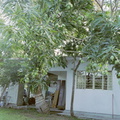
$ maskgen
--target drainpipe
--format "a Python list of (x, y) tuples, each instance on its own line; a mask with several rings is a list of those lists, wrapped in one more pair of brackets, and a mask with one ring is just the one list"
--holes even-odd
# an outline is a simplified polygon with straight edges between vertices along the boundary
[(114, 94), (112, 94), (112, 118), (114, 118)]

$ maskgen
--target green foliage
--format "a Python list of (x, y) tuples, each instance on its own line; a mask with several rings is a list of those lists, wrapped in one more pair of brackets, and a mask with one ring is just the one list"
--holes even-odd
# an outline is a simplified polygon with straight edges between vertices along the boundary
[[(42, 80), (47, 73), (50, 67), (52, 67), (56, 64), (61, 66), (66, 67), (66, 62), (64, 58), (59, 55), (56, 56), (55, 51), (56, 49), (60, 49), (63, 54), (69, 55), (74, 57), (78, 56), (87, 57), (89, 61), (93, 61), (98, 64), (104, 64), (108, 63), (114, 65), (115, 69), (119, 72), (120, 54), (120, 43), (119, 39), (120, 37), (119, 30), (120, 24), (119, 19), (119, 13), (120, 12), (116, 11), (117, 14), (112, 13), (112, 14), (108, 11), (95, 11), (92, 0), (33, 0), (11, 0), (7, 1), (1, 1), (2, 18), (0, 22), (1, 38), (1, 43), (0, 47), (1, 55), (0, 53), (1, 59), (6, 58), (27, 58), (27, 63), (26, 63), (28, 67), (26, 73), (25, 81), (32, 85), (36, 88), (42, 82), (46, 86), (45, 80)], [(108, 4), (105, 5), (109, 6)]]
[[(20, 110), (18, 114), (18, 111), (12, 109), (3, 109), (3, 108), (0, 108), (1, 109), (1, 112), (0, 112), (0, 119), (3, 119), (3, 120), (15, 120), (18, 119), (18, 120), (34, 120), (34, 119), (27, 117), (21, 113), (20, 113)], [(25, 112), (25, 111), (24, 111)], [(19, 114), (20, 113), (20, 114)], [(21, 114), (21, 115), (20, 115)]]
[(118, 73), (119, 75), (120, 69), (120, 43), (119, 39), (120, 35), (119, 33), (120, 21), (118, 21), (119, 17), (118, 11), (116, 11), (116, 15), (114, 12), (113, 16), (112, 16), (106, 12), (96, 12), (98, 13), (94, 15), (94, 17), (93, 21), (89, 24), (90, 28), (89, 27), (90, 33), (89, 31), (90, 36), (87, 42), (87, 45), (84, 47), (83, 52), (88, 56), (88, 60), (99, 64), (99, 63), (103, 65), (103, 67), (105, 63), (113, 65), (113, 67)]
[(30, 109), (28, 108), (27, 110), (23, 109), (25, 110), (21, 109), (17, 109), (5, 108), (0, 108), (0, 119), (3, 120), (17, 120), (15, 119), (20, 120), (82, 120), (84, 119), (73, 118), (75, 117), (64, 116), (60, 116), (56, 115), (55, 116), (56, 112), (51, 112), (51, 114), (43, 114), (39, 113), (34, 109)]
[[(3, 11), (4, 17), (3, 16), (4, 24), (4, 28), (2, 28), (2, 35), (1, 39), (3, 39), (7, 48), (6, 50), (1, 47), (2, 54), (1, 55), (2, 59), (6, 54), (8, 54), (8, 58), (12, 57), (17, 58), (15, 57), (20, 57), (27, 58), (28, 60), (28, 66), (29, 66), (26, 74), (29, 76), (29, 82), (32, 83), (34, 82), (33, 86), (38, 85), (39, 85), (42, 80), (43, 76), (45, 76), (47, 73), (50, 67), (59, 60), (59, 57), (56, 57), (54, 51), (60, 44), (61, 43), (64, 36), (64, 35), (59, 34), (62, 33), (57, 31), (60, 29), (56, 29), (55, 25), (54, 25), (53, 21), (56, 16), (53, 13), (53, 8), (55, 9), (56, 7), (54, 2), (52, 1), (34, 1), (25, 1), (27, 0), (21, 1), (14, 1), (12, 0), (8, 1), (2, 2), (1, 7)], [(10, 49), (8, 49), (8, 42), (10, 42)]]
[(61, 13), (60, 17), (59, 17), (62, 23), (65, 27), (64, 30), (66, 30), (66, 39), (61, 49), (63, 49), (63, 52), (69, 56), (73, 56), (73, 57), (77, 56), (77, 57), (81, 55), (82, 52), (81, 52), (86, 43), (87, 38), (89, 34), (89, 27), (88, 25), (89, 23), (92, 19), (92, 14), (91, 14), (93, 10), (93, 5), (91, 0), (86, 1), (80, 0), (74, 0), (76, 1), (70, 0), (71, 1), (67, 0), (69, 1), (63, 1), (64, 4), (62, 4), (61, 9), (62, 12)]
[(1, 68), (0, 79), (0, 83), (2, 86), (6, 85), (10, 85), (8, 84), (12, 83), (15, 84), (13, 83), (18, 82), (22, 81), (20, 80), (24, 78), (26, 70), (26, 66), (24, 62), (25, 61), (19, 60), (11, 59), (7, 59), (2, 62), (1, 63), (0, 70)]
[[(8, 49), (4, 53), (5, 49), (1, 48), (4, 54), (8, 54), (8, 57), (16, 57), (27, 58), (28, 60), (27, 65), (29, 66), (27, 70), (26, 77), (25, 76), (27, 82), (36, 88), (42, 82), (43, 82), (45, 86), (46, 84), (43, 79), (46, 75), (50, 67), (54, 66), (56, 64), (60, 65), (64, 67), (66, 66), (66, 61), (60, 56), (56, 56), (54, 52), (56, 48), (62, 48), (62, 46), (66, 46), (65, 42), (68, 38), (70, 41), (74, 41), (73, 38), (69, 37), (71, 35), (76, 38), (85, 38), (88, 33), (85, 27), (87, 27), (87, 21), (88, 17), (85, 16), (93, 8), (91, 0), (87, 0), (86, 2), (82, 0), (74, 0), (76, 1), (69, 0), (65, 1), (65, 0), (30, 0), (22, 0), (24, 1), (18, 0), (10, 0), (8, 1), (1, 1), (1, 6), (4, 23), (4, 28), (2, 28), (2, 35), (1, 39), (5, 41), (5, 45), (8, 47), (7, 43), (10, 42), (10, 49)], [(80, 47), (74, 47), (71, 49), (77, 50), (81, 50), (81, 44)], [(74, 43), (74, 44), (79, 43), (79, 40)], [(3, 53), (1, 56), (3, 57)]]

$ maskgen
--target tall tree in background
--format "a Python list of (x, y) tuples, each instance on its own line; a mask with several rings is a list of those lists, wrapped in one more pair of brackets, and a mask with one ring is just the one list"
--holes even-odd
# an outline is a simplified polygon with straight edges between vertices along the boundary
[(119, 41), (120, 37), (120, 11), (119, 7), (120, 5), (120, 1), (118, 0), (95, 0), (95, 6), (97, 5), (93, 19), (93, 20), (89, 25), (89, 36), (90, 36), (84, 50), (87, 56), (88, 56), (88, 60), (91, 61), (92, 65), (95, 63), (102, 64), (102, 65), (106, 64), (110, 64), (113, 65), (113, 69), (114, 67), (117, 71), (117, 77), (120, 77), (120, 39)]
[(21, 47), (21, 50), (19, 50), (21, 56), (18, 57), (21, 57), (28, 58), (30, 62), (28, 74), (25, 76), (29, 77), (26, 79), (32, 80), (34, 84), (31, 86), (38, 86), (39, 83), (40, 85), (40, 79), (44, 78), (44, 77), (51, 66), (59, 61), (59, 65), (63, 65), (61, 60), (58, 58), (62, 58), (58, 56), (56, 56), (54, 51), (56, 48), (60, 49), (65, 45), (66, 47), (66, 43), (70, 43), (70, 41), (74, 41), (79, 42), (79, 38), (81, 43), (76, 50), (81, 50), (83, 42), (82, 40), (86, 37), (88, 33), (86, 29), (87, 25), (87, 20), (85, 15), (89, 15), (87, 11), (91, 11), (89, 10), (92, 9), (91, 2), (90, 0), (85, 1), (83, 0), (74, 0), (76, 1), (70, 0), (66, 0), (68, 1), (62, 0), (63, 1), (59, 0), (58, 1), (54, 0), (48, 1), (50, 0), (33, 1), (29, 1), (25, 0), (21, 1), (15, 0), (9, 0), (11, 1), (2, 2), (3, 20), (4, 18), (5, 24), (2, 30), (3, 38), (1, 38), (7, 41), (8, 42), (9, 41), (14, 43)]
[[(2, 35), (1, 40), (2, 40), (6, 41), (6, 45), (7, 47), (9, 42), (11, 47), (16, 45), (16, 47), (14, 47), (14, 51), (12, 52), (7, 49), (8, 50), (6, 51), (11, 53), (11, 55), (8, 54), (7, 58), (11, 57), (15, 58), (16, 57), (27, 58), (29, 62), (28, 63), (29, 68), (25, 77), (27, 81), (32, 84), (31, 85), (32, 89), (37, 89), (43, 85), (41, 82), (46, 83), (42, 80), (47, 73), (49, 69), (59, 58), (55, 56), (54, 49), (58, 46), (61, 41), (61, 37), (62, 37), (59, 32), (54, 30), (55, 28), (54, 24), (52, 20), (54, 17), (54, 13), (52, 16), (52, 8), (50, 7), (54, 6), (53, 2), (45, 1), (31, 1), (22, 0), (24, 1), (13, 0), (9, 0), (11, 1), (2, 1), (1, 7), (4, 24), (1, 24), (2, 31)], [(6, 53), (2, 51), (2, 58), (5, 54)], [(17, 47), (21, 48), (18, 51), (17, 48)], [(13, 54), (17, 51), (16, 55)]]
[[(27, 81), (28, 80), (35, 85), (32, 85), (38, 87), (38, 86), (48, 71), (50, 67), (51, 67), (55, 64), (61, 65), (66, 66), (60, 56), (56, 55), (54, 50), (59, 49), (61, 53), (71, 55), (75, 58), (76, 56), (85, 57), (92, 63), (92, 62), (100, 64), (107, 64), (105, 63), (113, 64), (117, 71), (119, 76), (120, 59), (120, 55), (119, 26), (120, 26), (119, 21), (119, 8), (118, 10), (119, 0), (106, 0), (108, 1), (103, 0), (99, 1), (100, 0), (38, 0), (10, 0), (8, 1), (2, 1), (1, 5), (2, 15), (2, 19), (0, 24), (1, 26), (1, 35), (2, 33), (1, 40), (5, 40), (5, 45), (9, 48), (11, 52), (7, 52), (8, 57), (18, 57), (30, 59), (29, 60), (28, 64), (29, 68), (26, 77)], [(72, 99), (71, 107), (71, 115), (74, 115), (73, 110), (73, 100)], [(78, 67), (77, 65), (74, 70), (74, 77)], [(5, 52), (1, 52), (1, 57), (5, 56)], [(72, 98), (74, 98), (74, 91), (73, 91)], [(73, 84), (73, 89), (74, 90), (74, 82)], [(80, 66), (80, 60), (78, 64)], [(94, 4), (95, 10), (93, 7)], [(75, 80), (72, 81), (75, 82)]]
[[(62, 11), (63, 11), (61, 15), (62, 18), (61, 19), (64, 24), (65, 24), (65, 28), (67, 29), (66, 39), (65, 43), (62, 47), (61, 49), (63, 49), (63, 53), (67, 54), (68, 56), (72, 56), (74, 60), (73, 77), (72, 90), (71, 99), (71, 103), (70, 112), (71, 116), (74, 116), (74, 107), (73, 109), (74, 100), (75, 82), (75, 78), (77, 70), (81, 63), (82, 58), (85, 57), (83, 52), (82, 50), (86, 44), (88, 38), (89, 32), (88, 24), (92, 19), (91, 12), (92, 14), (93, 9), (93, 5), (91, 0), (83, 1), (85, 0), (76, 0), (72, 1), (72, 0), (69, 2), (64, 2), (63, 8)], [(76, 63), (76, 58), (79, 58), (79, 60), (77, 64)]]

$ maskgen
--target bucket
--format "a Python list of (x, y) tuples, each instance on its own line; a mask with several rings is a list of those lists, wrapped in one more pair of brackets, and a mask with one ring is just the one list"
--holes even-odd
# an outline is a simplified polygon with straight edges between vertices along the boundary
[(3, 107), (4, 106), (4, 102), (2, 101), (0, 101), (0, 107)]

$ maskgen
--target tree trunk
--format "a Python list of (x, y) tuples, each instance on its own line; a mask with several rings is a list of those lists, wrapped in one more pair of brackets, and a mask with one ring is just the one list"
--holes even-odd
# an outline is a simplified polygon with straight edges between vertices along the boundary
[(75, 87), (75, 69), (73, 72), (73, 81), (72, 90), (71, 101), (71, 105), (70, 112), (71, 116), (74, 116), (73, 105), (74, 101), (74, 97)]
[(75, 86), (75, 80), (76, 72), (81, 62), (81, 60), (79, 60), (77, 65), (76, 66), (73, 71), (73, 80), (72, 89), (71, 102), (70, 115), (73, 116), (74, 116), (73, 106), (74, 102), (74, 98)]
[(27, 105), (30, 103), (28, 103), (30, 96), (30, 87), (28, 83), (27, 86)]
[(3, 96), (7, 88), (6, 84), (3, 88), (2, 92), (0, 98), (1, 96), (1, 100), (3, 100)]
[(36, 100), (35, 104), (37, 111), (41, 113), (49, 113), (50, 111), (50, 110), (49, 106), (45, 100), (45, 99), (42, 94), (41, 89), (39, 89), (36, 94), (35, 97), (35, 102)]

